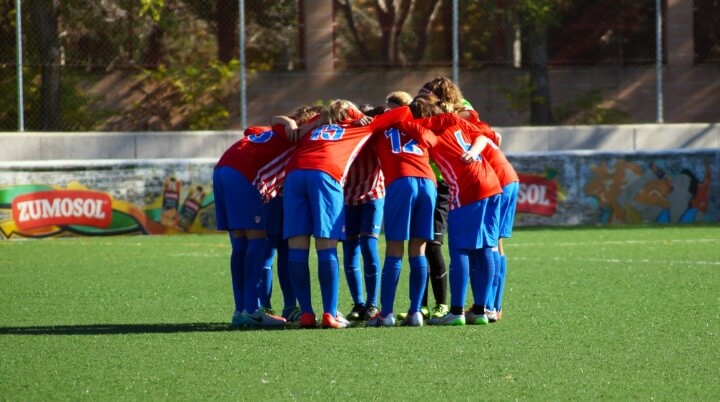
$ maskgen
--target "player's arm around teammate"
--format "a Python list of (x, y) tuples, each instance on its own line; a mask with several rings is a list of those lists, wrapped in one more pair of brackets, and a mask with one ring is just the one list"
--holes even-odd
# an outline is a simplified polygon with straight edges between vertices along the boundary
[(349, 123), (363, 116), (351, 102), (344, 100), (333, 101), (326, 113), (317, 120), (300, 129), (305, 132), (288, 163), (284, 192), (283, 209), (286, 217), (283, 230), (289, 246), (288, 263), (292, 284), (302, 311), (299, 321), (301, 327), (307, 328), (316, 327), (316, 319), (312, 304), (310, 289), (309, 258), (310, 236), (314, 236), (318, 259), (318, 274), (323, 305), (322, 326), (329, 328), (345, 328), (350, 324), (338, 312), (339, 270), (337, 243), (345, 237), (344, 228), (345, 224), (343, 186), (347, 169), (372, 133), (370, 127), (354, 127)]
[(275, 132), (269, 127), (250, 127), (245, 132), (245, 136), (227, 149), (220, 158), (214, 170), (213, 177), (217, 225), (219, 230), (228, 230), (232, 249), (230, 263), (232, 284), (235, 306), (231, 325), (240, 326), (285, 326), (286, 320), (263, 309), (259, 303), (258, 284), (263, 265), (267, 242), (263, 199), (258, 189), (253, 182), (259, 170), (270, 161), (287, 152), (294, 146), (292, 140), (282, 133)]
[(380, 295), (381, 309), (379, 314), (367, 321), (368, 326), (394, 326), (396, 322), (394, 311), (396, 292), (404, 254), (405, 242), (407, 242), (410, 268), (409, 285), (409, 307), (407, 316), (403, 321), (403, 325), (423, 326), (423, 317), (420, 311), (424, 291), (427, 281), (427, 261), (424, 254), (426, 241), (433, 238), (433, 212), (436, 195), (435, 175), (430, 167), (428, 150), (397, 127), (402, 121), (414, 119), (411, 110), (407, 106), (394, 109), (376, 117), (374, 121), (376, 136), (374, 144), (386, 179), (386, 197), (384, 210), (386, 247), (386, 252), (382, 270)]
[[(450, 312), (441, 318), (430, 320), (429, 324), (448, 325), (463, 325), (467, 322), (473, 324), (486, 324), (485, 307), (494, 271), (494, 262), (492, 256), (492, 247), (497, 246), (497, 228), (496, 207), (500, 190), (499, 181), (489, 165), (484, 159), (473, 156), (469, 159), (471, 163), (467, 163), (467, 152), (475, 138), (480, 135), (477, 129), (454, 114), (446, 113), (423, 120), (419, 123), (431, 128), (438, 140), (430, 149), (431, 158), (435, 161), (450, 186), (450, 192), (452, 196), (448, 222), (449, 246), (451, 259), (450, 270), (450, 285), (451, 301)], [(472, 285), (474, 303), (472, 308), (466, 314), (464, 307), (468, 284)], [(415, 101), (432, 103), (437, 98), (433, 95), (417, 96)]]

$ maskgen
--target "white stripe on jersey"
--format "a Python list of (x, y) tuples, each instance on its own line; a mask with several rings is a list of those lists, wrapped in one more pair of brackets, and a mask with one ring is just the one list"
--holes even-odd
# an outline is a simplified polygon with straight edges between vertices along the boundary
[(287, 173), (286, 169), (290, 154), (296, 149), (296, 146), (292, 146), (271, 161), (260, 169), (252, 184), (259, 190), (265, 204), (281, 193), (285, 177)]

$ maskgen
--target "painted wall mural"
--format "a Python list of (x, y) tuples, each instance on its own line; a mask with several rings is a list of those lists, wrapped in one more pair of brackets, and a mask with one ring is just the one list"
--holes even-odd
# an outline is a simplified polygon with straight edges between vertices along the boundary
[(720, 163), (717, 150), (695, 151), (691, 152), (639, 153), (611, 153), (572, 152), (549, 155), (531, 155), (510, 158), (520, 174), (521, 186), (519, 200), (526, 200), (526, 204), (519, 202), (516, 225), (529, 225), (689, 223), (707, 223), (720, 221)]
[[(14, 174), (14, 183), (0, 183), (0, 239), (12, 239), (80, 236), (103, 236), (133, 234), (171, 234), (216, 232), (215, 225), (214, 199), (211, 182), (205, 181), (211, 178), (212, 166), (198, 170), (185, 164), (170, 166), (128, 164), (123, 166), (112, 166), (59, 169), (53, 172), (51, 168), (30, 169)], [(9, 178), (11, 173), (3, 172), (0, 178)], [(33, 184), (20, 183), (26, 180)]]
[(619, 159), (611, 166), (603, 162), (597, 165), (589, 166), (591, 173), (584, 186), (584, 192), (595, 199), (600, 210), (600, 223), (688, 223), (710, 221), (708, 214), (709, 197), (713, 178), (710, 161), (696, 162), (690, 165), (671, 166), (661, 161), (651, 161), (645, 164)]
[[(179, 161), (152, 160), (115, 162), (75, 162), (62, 165), (48, 164), (0, 165), (0, 240), (73, 236), (100, 236), (132, 234), (216, 233), (212, 173), (215, 161), (201, 160)], [(586, 151), (508, 155), (521, 179), (516, 226), (567, 225), (659, 224), (679, 223), (688, 224), (720, 222), (720, 149), (686, 151), (631, 153), (599, 153)]]

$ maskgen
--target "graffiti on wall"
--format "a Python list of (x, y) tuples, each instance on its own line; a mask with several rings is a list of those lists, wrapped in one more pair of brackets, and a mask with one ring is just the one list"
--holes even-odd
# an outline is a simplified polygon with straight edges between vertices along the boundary
[(702, 171), (697, 171), (691, 166), (672, 167), (663, 165), (662, 161), (651, 161), (647, 163), (640, 163), (617, 158), (611, 165), (603, 161), (589, 167), (591, 173), (583, 189), (584, 193), (594, 199), (600, 211), (600, 223), (684, 223), (703, 222), (707, 213), (712, 179), (711, 162), (707, 159), (702, 165)]

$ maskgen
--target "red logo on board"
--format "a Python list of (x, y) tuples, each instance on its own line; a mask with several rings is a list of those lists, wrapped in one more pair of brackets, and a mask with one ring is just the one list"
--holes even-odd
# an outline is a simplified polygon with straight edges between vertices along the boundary
[(547, 216), (551, 216), (555, 214), (557, 206), (557, 184), (555, 181), (546, 179), (540, 176), (532, 175), (519, 174), (520, 182), (520, 186), (517, 203), (517, 212)]
[(112, 218), (112, 203), (111, 198), (108, 194), (100, 192), (83, 190), (58, 190), (54, 191), (44, 191), (29, 193), (15, 197), (12, 202), (12, 216), (18, 228), (22, 230), (55, 225), (65, 226), (70, 225), (81, 225), (105, 228), (110, 225)]

